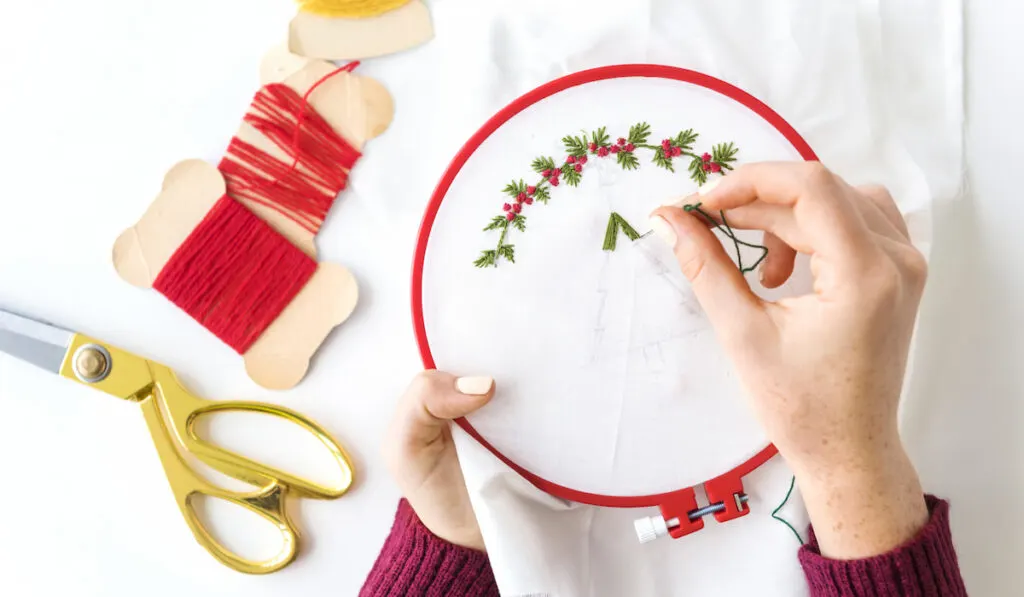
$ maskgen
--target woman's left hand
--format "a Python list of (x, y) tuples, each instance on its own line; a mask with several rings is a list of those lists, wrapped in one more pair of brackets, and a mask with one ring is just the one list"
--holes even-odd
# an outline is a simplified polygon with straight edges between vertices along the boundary
[(425, 526), (437, 536), (453, 544), (484, 551), (484, 542), (470, 500), (451, 434), (451, 420), (466, 416), (489, 402), (495, 392), (492, 378), (481, 377), (461, 378), (438, 371), (426, 371), (416, 377), (401, 400), (387, 436), (384, 450), (389, 467), (402, 493)]

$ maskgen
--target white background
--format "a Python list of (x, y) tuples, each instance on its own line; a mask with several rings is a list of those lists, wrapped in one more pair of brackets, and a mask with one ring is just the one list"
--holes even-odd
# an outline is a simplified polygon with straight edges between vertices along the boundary
[[(469, 111), (459, 119), (439, 118), (416, 101), (422, 92), (449, 93), (456, 112), (459, 92), (486, 93), (493, 80), (460, 80), (458, 64), (439, 62), (432, 46), (368, 64), (363, 73), (380, 75), (395, 96), (398, 112), (391, 133), (369, 145), (366, 164), (389, 162), (391, 167), (360, 171), (319, 241), (322, 258), (346, 263), (364, 283), (364, 296), (358, 312), (325, 346), (308, 380), (292, 393), (265, 393), (246, 379), (238, 358), (155, 294), (136, 291), (118, 280), (109, 264), (110, 243), (147, 206), (167, 168), (184, 157), (219, 157), (255, 89), (258, 58), (280, 37), (292, 10), (286, 0), (96, 0), (37, 0), (0, 6), (0, 304), (91, 333), (176, 368), (198, 395), (275, 400), (313, 416), (338, 435), (354, 455), (360, 476), (357, 489), (337, 503), (304, 503), (295, 518), (305, 531), (304, 556), (290, 569), (266, 578), (245, 577), (223, 568), (195, 545), (174, 506), (137, 408), (51, 377), (9, 359), (0, 359), (0, 454), (5, 490), (0, 493), (0, 593), (15, 595), (273, 595), (300, 591), (354, 596), (388, 531), (398, 495), (380, 460), (378, 448), (393, 402), (419, 364), (408, 314), (408, 273), (416, 226), (429, 190), (458, 146), (489, 114)], [(1019, 26), (1024, 10), (1012, 2), (967, 5), (966, 95), (969, 192), (965, 200), (936, 206), (931, 285), (924, 310), (906, 438), (929, 490), (954, 500), (954, 531), (969, 588), (977, 595), (1006, 595), (1022, 581), (1024, 470), (1022, 335), (1024, 294), (1022, 212), (1015, 172), (1024, 155), (1017, 142), (1024, 125), (1024, 73), (1019, 68)], [(361, 196), (359, 178), (380, 188), (379, 179), (392, 178), (391, 194)], [(489, 32), (464, 27), (439, 31), (487, 43)]]

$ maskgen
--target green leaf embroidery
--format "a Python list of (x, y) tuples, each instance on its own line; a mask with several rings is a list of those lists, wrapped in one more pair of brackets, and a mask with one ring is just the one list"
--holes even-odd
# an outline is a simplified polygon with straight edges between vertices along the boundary
[(632, 241), (639, 239), (640, 235), (621, 215), (616, 212), (612, 212), (610, 216), (603, 245), (603, 251), (615, 251), (617, 246), (617, 240), (620, 230), (628, 238)]
[[(552, 188), (563, 182), (568, 186), (577, 187), (581, 183), (583, 171), (590, 163), (613, 155), (612, 140), (605, 126), (589, 132), (583, 131), (581, 135), (567, 135), (562, 140), (566, 153), (576, 159), (571, 163), (558, 165), (552, 157), (540, 156), (532, 161), (531, 168), (540, 178), (535, 184), (529, 185), (523, 179), (513, 180), (504, 187), (503, 193), (512, 198), (505, 213), (493, 217), (483, 230), (488, 231), (500, 230), (500, 236), (495, 248), (483, 251), (474, 263), (477, 268), (494, 267), (503, 259), (515, 263), (514, 245), (504, 243), (510, 231), (526, 232), (526, 217), (520, 213), (535, 202), (547, 204), (551, 198)], [(734, 168), (738, 149), (733, 142), (714, 144), (707, 162), (692, 149), (699, 136), (691, 129), (687, 129), (668, 139), (677, 155), (681, 152), (689, 160), (688, 171), (690, 178), (701, 185), (706, 183), (710, 174), (717, 170), (723, 175)], [(658, 167), (676, 173), (674, 157), (666, 152), (662, 146), (649, 145), (652, 134), (650, 125), (643, 121), (630, 127), (625, 143), (616, 143), (615, 162), (625, 171), (639, 170), (640, 161), (636, 153), (641, 150), (653, 151), (652, 162)], [(609, 220), (604, 243), (604, 250), (614, 250), (619, 232), (633, 240), (641, 236), (620, 214), (613, 213)], [(754, 246), (740, 240), (732, 234), (727, 234), (734, 242), (738, 251), (740, 245)], [(625, 150), (631, 143), (632, 151)]]
[(497, 254), (495, 250), (486, 250), (481, 252), (481, 257), (476, 260), (473, 264), (478, 268), (493, 267), (497, 266), (496, 260)]
[(616, 213), (612, 214), (615, 216), (623, 233), (632, 241), (639, 239), (641, 235), (620, 215)]
[(617, 163), (625, 170), (634, 170), (639, 168), (640, 162), (633, 152), (620, 151), (617, 155)]
[(731, 141), (730, 143), (721, 143), (713, 146), (712, 153), (712, 161), (720, 165), (722, 168), (732, 170), (733, 168), (730, 164), (736, 161), (736, 156), (738, 150)]
[(657, 166), (674, 173), (675, 169), (672, 162), (672, 158), (668, 157), (664, 154), (663, 148), (659, 147), (656, 150), (652, 161)]
[(704, 163), (701, 157), (696, 156), (692, 158), (689, 166), (690, 178), (692, 179), (700, 185), (703, 185), (707, 180), (707, 172), (703, 169)]
[(513, 198), (516, 198), (519, 194), (527, 192), (526, 191), (527, 184), (521, 179), (517, 181), (514, 180), (507, 185), (503, 190), (503, 192)]
[(581, 138), (576, 136), (565, 136), (562, 140), (567, 153), (574, 156), (579, 157), (587, 154), (588, 149), (588, 145), (585, 138)]
[(532, 163), (532, 167), (533, 171), (539, 174), (547, 170), (554, 170), (556, 167), (554, 160), (552, 158), (543, 156), (535, 159)]
[(538, 185), (534, 196), (535, 200), (545, 204), (549, 201), (550, 197), (550, 193), (547, 187)]
[(693, 146), (699, 135), (692, 130), (694, 129), (688, 129), (681, 132), (672, 140), (674, 145), (681, 148), (683, 151), (687, 152), (692, 151)]
[(507, 225), (508, 221), (505, 216), (500, 215), (498, 216), (494, 216), (489, 224), (484, 229), (484, 231), (489, 231), (499, 229), (504, 229)]
[(498, 250), (497, 250), (501, 257), (505, 258), (512, 263), (515, 263), (515, 256), (514, 245), (503, 245), (505, 244), (499, 246)]
[(629, 143), (636, 145), (642, 145), (647, 143), (651, 133), (650, 127), (646, 122), (642, 122), (631, 127), (628, 138)]
[(564, 182), (569, 185), (575, 187), (579, 185), (582, 178), (581, 173), (577, 172), (575, 168), (575, 164), (564, 164), (561, 169)]
[(609, 218), (603, 245), (603, 251), (615, 251), (617, 243), (617, 239), (619, 228), (619, 222), (616, 216), (617, 214), (613, 212)]

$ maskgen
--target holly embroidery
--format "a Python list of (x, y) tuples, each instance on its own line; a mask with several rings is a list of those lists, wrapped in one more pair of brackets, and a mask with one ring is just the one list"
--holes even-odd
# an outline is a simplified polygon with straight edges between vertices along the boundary
[[(605, 126), (582, 136), (567, 135), (562, 140), (567, 155), (560, 165), (553, 158), (542, 156), (533, 160), (531, 167), (538, 178), (534, 184), (527, 184), (524, 179), (513, 180), (502, 190), (509, 199), (502, 205), (502, 214), (494, 216), (484, 231), (501, 231), (495, 248), (484, 250), (474, 264), (477, 268), (494, 267), (503, 259), (515, 264), (515, 246), (506, 242), (511, 229), (525, 233), (527, 217), (522, 212), (536, 202), (545, 204), (551, 199), (551, 190), (564, 183), (573, 187), (579, 186), (588, 165), (594, 160), (613, 158), (623, 170), (637, 170), (640, 166), (639, 150), (652, 151), (651, 163), (674, 173), (679, 162), (687, 162), (689, 177), (699, 185), (703, 185), (711, 175), (723, 175), (733, 167), (739, 149), (732, 143), (722, 143), (712, 146), (711, 151), (698, 154), (693, 149), (699, 135), (690, 128), (673, 137), (663, 139), (659, 145), (650, 145), (651, 127), (644, 121), (631, 127), (627, 136), (612, 140)], [(614, 250), (618, 233), (622, 231), (632, 241), (640, 236), (620, 215), (613, 213), (610, 219), (604, 245), (605, 250)]]

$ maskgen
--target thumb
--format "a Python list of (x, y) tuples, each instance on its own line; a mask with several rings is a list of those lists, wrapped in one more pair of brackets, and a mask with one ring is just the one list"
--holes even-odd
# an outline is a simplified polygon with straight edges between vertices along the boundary
[(655, 211), (650, 220), (651, 228), (672, 247), (684, 274), (691, 283), (694, 293), (719, 335), (728, 338), (752, 322), (761, 312), (761, 301), (754, 295), (744, 277), (714, 234), (698, 216), (676, 207), (662, 207)]
[(438, 371), (425, 371), (415, 378), (399, 406), (395, 422), (396, 432), (403, 443), (417, 445), (426, 445), (439, 438), (451, 420), (465, 416), (477, 410), (490, 401), (494, 393), (494, 380), (488, 377), (473, 377), (457, 378), (453, 375)]

